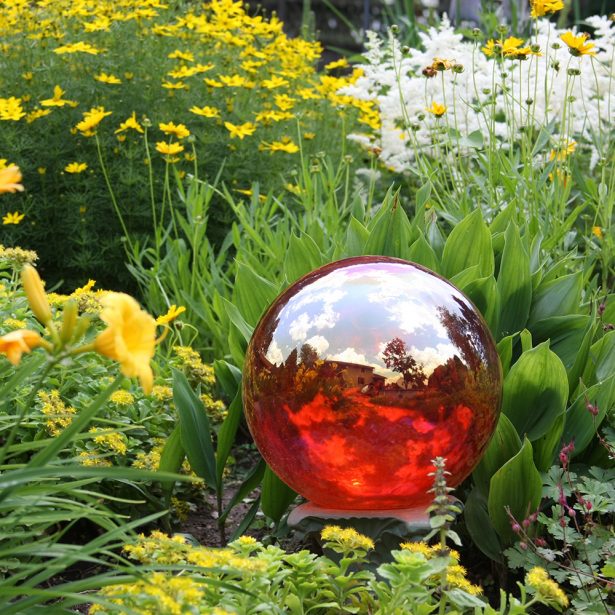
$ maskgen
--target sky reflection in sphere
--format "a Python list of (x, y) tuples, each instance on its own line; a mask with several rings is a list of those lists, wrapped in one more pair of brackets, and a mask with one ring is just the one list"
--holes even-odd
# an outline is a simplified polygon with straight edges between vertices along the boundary
[(249, 346), (244, 369), (244, 405), (249, 428), (262, 455), (276, 473), (297, 492), (321, 507), (344, 509), (389, 509), (414, 507), (428, 503), (433, 457), (445, 456), (452, 486), (462, 481), (477, 464), (495, 428), (501, 400), (501, 368), (493, 340), (481, 316), (463, 294), (446, 281), (418, 265), (386, 257), (356, 257), (327, 265), (302, 278), (278, 297), (258, 325)]

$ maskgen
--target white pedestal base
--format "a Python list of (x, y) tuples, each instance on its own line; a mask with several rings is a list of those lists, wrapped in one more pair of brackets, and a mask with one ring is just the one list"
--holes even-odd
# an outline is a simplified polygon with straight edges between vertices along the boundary
[(309, 517), (313, 517), (320, 520), (329, 520), (354, 518), (373, 519), (393, 519), (407, 524), (409, 528), (416, 530), (424, 530), (429, 531), (430, 527), (429, 522), (429, 518), (425, 507), (421, 507), (404, 509), (394, 509), (371, 511), (373, 510), (349, 510), (325, 508), (320, 507), (310, 502), (307, 502), (298, 506), (292, 510), (288, 517), (287, 522), (290, 527), (296, 526)]

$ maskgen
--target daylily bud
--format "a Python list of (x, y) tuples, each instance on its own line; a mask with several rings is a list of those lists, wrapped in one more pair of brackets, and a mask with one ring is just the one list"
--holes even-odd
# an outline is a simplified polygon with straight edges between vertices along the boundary
[(23, 266), (21, 273), (22, 284), (30, 306), (35, 317), (42, 323), (46, 325), (52, 318), (51, 310), (49, 304), (44, 288), (43, 284), (35, 268), (28, 264)]
[(78, 307), (75, 301), (70, 300), (65, 303), (63, 311), (63, 318), (62, 327), (60, 333), (60, 338), (63, 343), (70, 342), (74, 334), (78, 316)]

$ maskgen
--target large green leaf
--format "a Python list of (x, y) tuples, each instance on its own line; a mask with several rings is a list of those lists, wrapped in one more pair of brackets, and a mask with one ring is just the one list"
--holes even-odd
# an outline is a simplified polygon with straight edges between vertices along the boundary
[(240, 387), (228, 409), (228, 413), (218, 432), (216, 455), (217, 481), (217, 489), (222, 490), (222, 475), (232, 447), (234, 443), (238, 427), (241, 420), (243, 408), (242, 401), (241, 388)]
[(278, 294), (278, 288), (269, 281), (264, 278), (253, 271), (251, 267), (240, 262), (237, 265), (237, 272), (233, 292), (233, 301), (243, 318), (248, 324), (254, 327), (257, 323), (263, 313)]
[(520, 522), (537, 509), (540, 503), (542, 491), (542, 480), (533, 460), (532, 445), (526, 437), (520, 451), (494, 474), (491, 479), (488, 500), (488, 508), (489, 516), (493, 525), (504, 545), (509, 545), (514, 542), (516, 536), (511, 528), (511, 521), (507, 511)]
[(288, 283), (291, 284), (302, 276), (317, 268), (323, 264), (323, 257), (318, 247), (311, 237), (304, 233), (299, 238), (292, 232), (289, 242), (284, 264), (284, 272)]
[(491, 240), (491, 234), (482, 217), (481, 210), (477, 209), (456, 225), (446, 241), (442, 257), (442, 272), (448, 279), (462, 271), (476, 265), (480, 267), (480, 277), (494, 275), (494, 258)]
[(267, 466), (263, 478), (261, 494), (261, 507), (266, 516), (278, 522), (287, 510), (289, 506), (294, 500), (297, 494), (289, 487)]
[(370, 234), (364, 247), (365, 254), (374, 255), (381, 255), (409, 259), (409, 247), (413, 237), (413, 228), (396, 194), (383, 205), (382, 209), (369, 227)]
[(425, 238), (422, 232), (420, 229), (418, 237), (412, 244), (408, 253), (408, 258), (412, 261), (421, 265), (433, 271), (438, 272), (439, 270), (439, 263), (436, 254)]
[(508, 418), (504, 414), (500, 414), (496, 429), (484, 455), (472, 475), (477, 487), (485, 494), (488, 492), (489, 484), (492, 477), (504, 464), (517, 454), (521, 448), (522, 444), (518, 434), (515, 428)]
[(227, 397), (233, 399), (235, 396), (242, 380), (242, 372), (235, 365), (223, 360), (219, 359), (214, 361), (214, 372), (217, 382), (221, 387)]
[(174, 402), (178, 412), (180, 422), (181, 444), (186, 453), (192, 469), (199, 477), (203, 478), (210, 487), (215, 487), (217, 483), (216, 474), (216, 462), (210, 424), (204, 407), (201, 401), (191, 388), (184, 374), (177, 370), (173, 370), (173, 392)]
[(610, 331), (590, 347), (588, 359), (582, 378), (585, 385), (590, 385), (604, 380), (615, 372), (615, 331)]
[(566, 421), (566, 415), (563, 414), (557, 417), (549, 431), (543, 436), (533, 442), (533, 448), (535, 465), (541, 472), (545, 472), (553, 465), (558, 448), (560, 444)]
[(497, 280), (497, 284), (500, 302), (500, 316), (496, 339), (516, 333), (525, 327), (529, 313), (532, 297), (532, 289), (529, 256), (521, 240), (518, 228), (514, 223), (510, 223), (505, 234), (505, 244)]
[(578, 355), (588, 326), (591, 325), (592, 319), (589, 315), (574, 314), (562, 316), (555, 316), (539, 321), (530, 327), (535, 344), (549, 340), (551, 350), (560, 357), (565, 367), (569, 369), (573, 366)]
[(366, 253), (364, 247), (369, 237), (369, 231), (361, 222), (354, 217), (351, 217), (346, 234), (346, 245), (344, 253), (348, 257), (364, 255)]
[(502, 368), (502, 373), (504, 379), (509, 372), (512, 360), (513, 350), (513, 343), (515, 336), (511, 335), (501, 339), (497, 344), (497, 350), (499, 355)]
[(549, 348), (547, 341), (522, 354), (518, 361), (513, 365), (504, 381), (502, 410), (511, 421), (520, 436), (526, 435), (531, 440), (535, 440), (545, 435), (551, 428), (557, 417), (565, 412), (568, 393), (568, 384), (566, 371), (560, 359)]
[[(182, 445), (181, 440), (180, 425), (177, 424), (166, 441), (161, 455), (158, 469), (163, 472), (179, 473), (185, 456), (185, 452)], [(174, 484), (166, 482), (162, 486), (162, 490), (168, 503)]]
[(481, 313), (490, 329), (492, 331), (496, 330), (499, 314), (500, 301), (495, 278), (491, 276), (475, 279), (470, 282), (461, 289), (470, 299)]
[[(605, 416), (612, 410), (615, 403), (615, 373), (606, 380), (592, 386), (579, 394), (567, 411), (563, 439), (566, 442), (574, 440), (574, 454), (578, 455), (588, 446)], [(594, 417), (587, 408), (588, 402), (598, 409), (598, 414)]]
[(470, 493), (465, 503), (463, 513), (466, 527), (474, 543), (486, 556), (495, 561), (503, 562), (502, 549), (498, 536), (490, 520), (487, 508), (487, 497), (476, 488), (474, 488)]
[(548, 282), (541, 283), (534, 293), (528, 321), (529, 326), (542, 320), (556, 316), (563, 316), (578, 313), (581, 296), (583, 280), (583, 273), (579, 271), (572, 274), (562, 276)]

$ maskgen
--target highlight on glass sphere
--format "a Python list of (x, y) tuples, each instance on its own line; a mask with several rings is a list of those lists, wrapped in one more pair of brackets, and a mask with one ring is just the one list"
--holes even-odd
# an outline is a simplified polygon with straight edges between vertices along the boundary
[(445, 457), (450, 486), (455, 486), (468, 476), (480, 459), (497, 424), (501, 399), (501, 367), (493, 339), (479, 312), (463, 294), (447, 281), (419, 265), (388, 257), (366, 256), (346, 259), (319, 268), (293, 284), (275, 300), (256, 327), (248, 349), (244, 371), (243, 399), (248, 426), (264, 459), (285, 483), (318, 507), (348, 510), (379, 510), (424, 507), (429, 504), (434, 457)]

